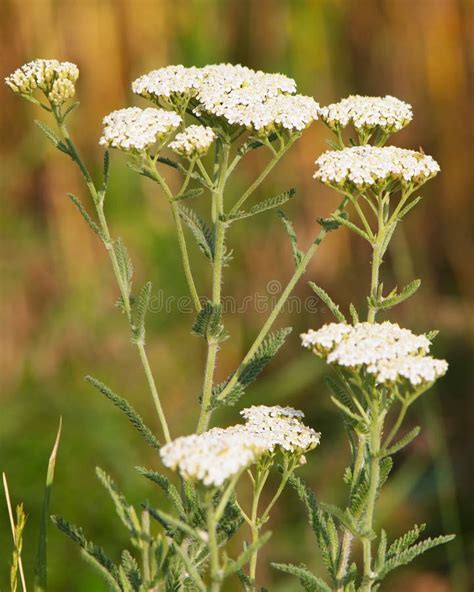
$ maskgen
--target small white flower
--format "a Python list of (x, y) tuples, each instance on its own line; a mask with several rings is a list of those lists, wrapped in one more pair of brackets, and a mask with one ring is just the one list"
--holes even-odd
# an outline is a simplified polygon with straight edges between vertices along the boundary
[(445, 374), (448, 368), (448, 363), (444, 360), (434, 358), (430, 356), (417, 356), (410, 355), (388, 360), (380, 360), (366, 368), (368, 372), (375, 375), (378, 383), (395, 383), (401, 379), (409, 381), (414, 387), (424, 383), (431, 383)]
[(279, 448), (285, 451), (301, 455), (313, 449), (320, 443), (320, 433), (302, 423), (304, 412), (288, 407), (276, 406), (272, 407), (262, 406), (253, 406), (240, 412), (246, 420), (245, 426), (250, 433), (258, 436), (267, 442), (267, 447), (269, 451)]
[(267, 445), (262, 439), (249, 433), (243, 426), (238, 425), (227, 429), (215, 428), (201, 434), (181, 437), (162, 447), (160, 453), (163, 463), (171, 469), (178, 470), (183, 478), (200, 480), (204, 485), (219, 487), (230, 478), (257, 461), (258, 457), (267, 451)]
[(132, 83), (132, 88), (133, 92), (145, 98), (157, 101), (163, 98), (168, 99), (177, 96), (193, 95), (196, 94), (199, 82), (203, 74), (201, 69), (194, 67), (187, 68), (181, 65), (172, 65), (166, 67), (160, 68), (138, 78)]
[(216, 133), (209, 127), (198, 125), (190, 125), (185, 130), (177, 135), (174, 141), (169, 144), (169, 148), (184, 157), (201, 156), (205, 155), (216, 138)]
[(354, 95), (320, 109), (320, 117), (333, 129), (344, 128), (351, 122), (357, 130), (364, 129), (370, 131), (378, 127), (386, 133), (392, 133), (400, 130), (412, 120), (412, 109), (410, 105), (392, 96), (376, 97)]
[(236, 425), (225, 429), (215, 428), (201, 434), (181, 437), (162, 447), (160, 453), (163, 462), (166, 466), (179, 472), (183, 478), (201, 481), (204, 485), (220, 487), (230, 478), (258, 461), (262, 456), (278, 450), (291, 453), (298, 459), (318, 445), (321, 435), (302, 423), (303, 413), (290, 407), (279, 407), (253, 406), (241, 412), (246, 420), (245, 425)]
[(284, 75), (255, 71), (245, 66), (228, 64), (215, 64), (201, 68), (178, 66), (171, 66), (153, 71), (135, 80), (131, 87), (135, 93), (159, 103), (187, 106), (189, 99), (197, 116), (215, 117), (223, 120), (233, 126), (240, 126), (254, 131), (258, 134), (266, 134), (283, 129), (293, 132), (305, 129), (310, 123), (318, 118), (319, 106), (312, 98), (294, 94), (296, 90), (296, 82)]
[(79, 69), (75, 64), (68, 62), (60, 62), (57, 60), (51, 60), (37, 59), (22, 66), (9, 76), (5, 78), (5, 83), (16, 93), (24, 95), (31, 96), (36, 89), (41, 90), (51, 103), (59, 106), (69, 99), (73, 97), (75, 93), (75, 83), (79, 76)]
[(322, 154), (315, 162), (319, 168), (314, 174), (314, 178), (318, 179), (324, 183), (332, 186), (343, 187), (348, 184), (361, 188), (382, 184), (392, 180), (398, 181), (403, 187), (411, 183), (422, 184), (439, 172), (440, 168), (437, 162), (430, 156), (414, 151), (391, 146), (385, 147), (358, 146), (336, 151), (329, 151)]
[(354, 367), (371, 364), (381, 360), (390, 360), (401, 356), (426, 354), (431, 344), (426, 335), (416, 335), (395, 323), (387, 322), (375, 323), (362, 322), (353, 326), (343, 323), (332, 323), (324, 326), (316, 331), (312, 331), (302, 335), (303, 346), (312, 348), (315, 353), (327, 359), (328, 364), (337, 364), (341, 366)]
[(103, 119), (104, 129), (99, 142), (102, 145), (127, 151), (142, 151), (146, 150), (175, 130), (181, 123), (181, 118), (177, 113), (155, 108), (141, 109), (137, 107), (131, 107), (112, 112)]

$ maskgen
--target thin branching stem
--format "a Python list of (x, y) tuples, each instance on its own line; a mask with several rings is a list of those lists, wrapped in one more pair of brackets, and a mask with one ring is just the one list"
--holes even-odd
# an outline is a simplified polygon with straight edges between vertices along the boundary
[[(103, 242), (109, 255), (116, 280), (120, 291), (121, 299), (127, 319), (132, 329), (133, 323), (129, 292), (122, 276), (113, 244), (113, 240), (110, 233), (105, 215), (104, 206), (104, 194), (98, 191), (86, 166), (80, 156), (71, 138), (64, 122), (56, 110), (52, 110), (64, 140), (69, 149), (71, 157), (79, 168), (84, 178), (96, 210)], [(166, 419), (153, 375), (150, 366), (144, 343), (138, 341), (136, 344), (157, 413), (166, 442), (170, 442), (171, 438)]]

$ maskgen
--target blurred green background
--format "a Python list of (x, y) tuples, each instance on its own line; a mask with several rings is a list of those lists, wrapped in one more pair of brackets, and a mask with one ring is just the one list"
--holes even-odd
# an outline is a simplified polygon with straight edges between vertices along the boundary
[[(99, 173), (101, 153), (97, 143), (105, 113), (135, 102), (128, 85), (139, 74), (166, 64), (199, 65), (227, 61), (295, 77), (300, 90), (325, 105), (351, 93), (396, 95), (414, 105), (414, 123), (393, 138), (398, 145), (423, 149), (440, 161), (442, 173), (422, 190), (425, 197), (396, 237), (383, 272), (386, 287), (422, 277), (422, 288), (408, 304), (397, 309), (395, 320), (418, 331), (441, 329), (434, 353), (449, 360), (450, 371), (437, 390), (418, 403), (409, 421), (424, 426), (423, 434), (396, 463), (394, 475), (381, 500), (379, 517), (393, 537), (417, 522), (427, 521), (429, 533), (457, 532), (456, 542), (431, 552), (387, 582), (386, 591), (440, 592), (473, 590), (474, 550), (473, 296), (472, 265), (474, 258), (472, 199), (473, 171), (474, 2), (459, 0), (2, 0), (0, 7), (0, 72), (3, 77), (30, 58), (50, 57), (77, 62), (81, 70), (77, 93), (82, 105), (73, 118), (73, 132), (91, 167)], [(156, 428), (152, 404), (123, 319), (113, 305), (117, 292), (105, 252), (65, 196), (68, 190), (87, 199), (80, 178), (70, 162), (54, 151), (33, 124), (33, 118), (46, 116), (2, 86), (0, 90), (1, 297), (0, 468), (8, 473), (13, 501), (24, 500), (28, 515), (24, 563), (31, 574), (37, 536), (45, 471), (59, 416), (65, 418), (51, 510), (83, 526), (88, 536), (102, 544), (116, 558), (127, 538), (93, 472), (97, 464), (110, 471), (132, 501), (157, 501), (156, 492), (132, 468), (139, 463), (158, 468), (158, 460), (115, 409), (82, 380), (89, 372), (128, 398)], [(349, 456), (343, 432), (322, 381), (324, 366), (300, 347), (298, 333), (330, 319), (323, 307), (312, 312), (287, 310), (278, 323), (296, 327), (279, 357), (247, 395), (241, 406), (254, 403), (291, 404), (306, 411), (308, 422), (324, 433), (320, 446), (303, 471), (321, 500), (342, 501), (341, 473)], [(133, 258), (139, 283), (149, 279), (168, 297), (184, 295), (185, 287), (169, 209), (152, 184), (136, 177), (114, 153), (112, 184), (107, 206), (113, 233), (124, 237)], [(148, 350), (174, 435), (193, 429), (205, 352), (199, 340), (189, 335), (192, 316), (172, 308), (149, 315)], [(247, 295), (266, 294), (270, 280), (285, 282), (292, 272), (291, 255), (281, 226), (267, 214), (230, 233), (235, 260), (225, 279), (224, 292), (241, 300)], [(313, 181), (313, 160), (325, 149), (326, 129), (318, 122), (298, 142), (255, 197), (263, 198), (294, 186), (299, 192), (288, 208), (303, 246), (315, 235), (316, 217), (329, 213), (337, 196)], [(351, 300), (362, 307), (368, 290), (368, 251), (361, 241), (342, 230), (327, 238), (307, 274), (346, 308)], [(275, 512), (271, 529), (277, 534), (262, 553), (261, 576), (273, 592), (296, 590), (294, 582), (271, 572), (267, 560), (308, 562), (316, 571), (322, 568), (302, 508), (289, 490)], [(52, 528), (50, 532), (50, 590), (102, 591), (105, 585), (80, 558), (77, 549)], [(224, 378), (237, 364), (265, 317), (251, 306), (243, 316), (229, 314), (228, 323), (232, 338), (223, 348), (217, 375)], [(11, 543), (4, 501), (0, 503), (0, 589), (7, 589)], [(261, 155), (243, 163), (228, 200), (233, 200), (263, 166)], [(192, 250), (202, 293), (207, 289), (208, 265)], [(311, 295), (303, 280), (295, 292), (303, 300)], [(236, 421), (238, 408), (219, 420)]]

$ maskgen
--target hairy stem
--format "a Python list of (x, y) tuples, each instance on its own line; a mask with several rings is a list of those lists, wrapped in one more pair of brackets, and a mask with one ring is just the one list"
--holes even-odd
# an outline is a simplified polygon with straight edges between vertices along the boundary
[[(219, 181), (212, 197), (213, 203), (214, 249), (214, 253), (212, 283), (212, 304), (219, 307), (221, 303), (222, 268), (223, 264), (225, 233), (226, 227), (225, 222), (221, 219), (224, 213), (223, 195), (225, 186), (230, 148), (228, 144), (224, 143), (221, 152), (219, 170)], [(207, 429), (209, 425), (211, 414), (210, 404), (211, 402), (214, 379), (214, 373), (219, 343), (215, 338), (210, 338), (208, 342), (208, 349), (205, 367), (204, 375), (202, 399), (200, 413), (197, 428), (197, 433), (201, 433)]]

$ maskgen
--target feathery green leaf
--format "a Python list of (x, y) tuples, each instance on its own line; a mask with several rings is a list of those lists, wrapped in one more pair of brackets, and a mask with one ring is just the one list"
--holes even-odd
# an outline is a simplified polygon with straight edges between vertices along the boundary
[(190, 208), (182, 205), (177, 207), (179, 215), (188, 228), (195, 239), (200, 249), (207, 258), (212, 261), (214, 258), (214, 238), (211, 230), (205, 221), (201, 219), (199, 215)]
[(97, 390), (105, 396), (125, 414), (131, 423), (142, 435), (147, 443), (156, 450), (159, 450), (161, 446), (159, 442), (152, 432), (144, 423), (140, 416), (130, 404), (126, 400), (115, 393), (108, 387), (105, 384), (91, 376), (86, 376), (85, 380), (92, 384)]
[(324, 303), (332, 314), (336, 319), (338, 321), (342, 323), (348, 323), (345, 317), (338, 307), (324, 289), (323, 289), (311, 281), (307, 283), (316, 294)]

